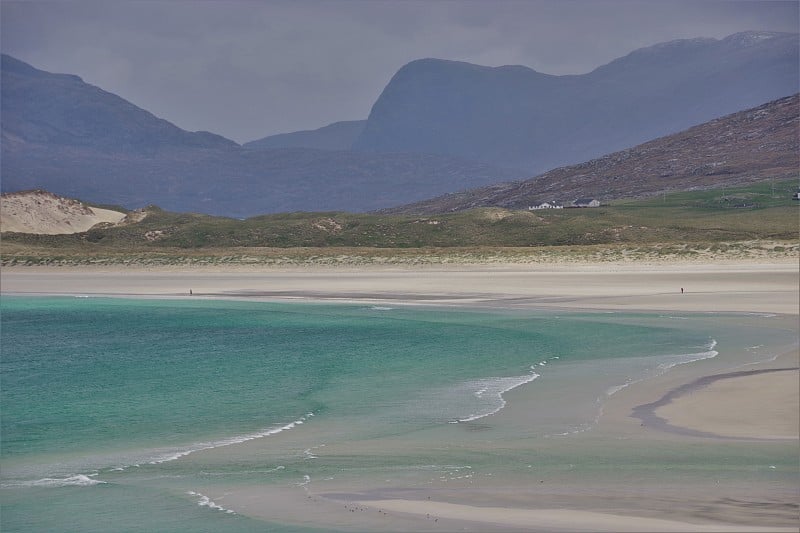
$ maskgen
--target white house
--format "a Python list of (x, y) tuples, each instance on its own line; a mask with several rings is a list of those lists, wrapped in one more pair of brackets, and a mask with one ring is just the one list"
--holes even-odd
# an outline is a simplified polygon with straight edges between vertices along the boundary
[(555, 202), (545, 202), (535, 206), (531, 206), (527, 209), (529, 210), (552, 209), (563, 209), (563, 206), (558, 204)]
[(600, 203), (598, 200), (590, 198), (580, 198), (573, 201), (572, 206), (575, 207), (585, 208), (592, 207), (599, 207)]

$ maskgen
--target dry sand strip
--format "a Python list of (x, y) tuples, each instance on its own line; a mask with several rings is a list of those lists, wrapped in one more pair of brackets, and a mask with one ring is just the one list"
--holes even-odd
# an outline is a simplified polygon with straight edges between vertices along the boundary
[(342, 270), (324, 268), (284, 271), (264, 269), (215, 271), (202, 269), (182, 271), (164, 269), (144, 270), (119, 267), (108, 269), (12, 267), (1, 270), (3, 293), (157, 297), (186, 297), (192, 289), (194, 297), (259, 299), (263, 300), (356, 301), (466, 305), (484, 304), (505, 307), (539, 307), (626, 310), (674, 310), (694, 312), (746, 312), (798, 314), (798, 286), (800, 279), (796, 264), (720, 265), (705, 266), (676, 264), (656, 267), (645, 265), (611, 265), (534, 269), (512, 265), (501, 268), (458, 266), (434, 269), (387, 269), (365, 268)]
[(649, 428), (689, 436), (714, 438), (772, 440), (777, 439), (799, 439), (800, 423), (796, 417), (800, 403), (800, 368), (792, 367), (760, 369), (705, 376), (671, 390), (655, 402), (634, 407), (632, 416), (641, 420), (643, 425)]
[(782, 528), (735, 525), (722, 523), (700, 524), (672, 520), (597, 512), (563, 509), (531, 509), (496, 507), (484, 507), (433, 501), (392, 499), (388, 500), (370, 500), (355, 502), (359, 505), (391, 512), (407, 513), (432, 520), (440, 519), (465, 521), (477, 524), (485, 524), (487, 529), (502, 527), (520, 528), (531, 531), (641, 532), (645, 531), (670, 532), (740, 532), (744, 533), (771, 532), (796, 532), (797, 528)]

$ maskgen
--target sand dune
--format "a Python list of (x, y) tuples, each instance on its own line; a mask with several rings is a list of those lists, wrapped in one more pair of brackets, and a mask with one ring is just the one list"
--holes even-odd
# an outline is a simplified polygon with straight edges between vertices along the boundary
[(83, 232), (100, 223), (118, 224), (126, 217), (125, 213), (106, 209), (90, 207), (76, 200), (61, 197), (48, 192), (38, 190), (3, 194), (0, 198), (0, 231), (51, 235)]

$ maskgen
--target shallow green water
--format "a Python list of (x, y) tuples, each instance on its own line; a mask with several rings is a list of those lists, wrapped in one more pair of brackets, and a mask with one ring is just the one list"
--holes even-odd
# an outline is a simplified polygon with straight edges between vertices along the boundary
[[(592, 429), (602, 399), (631, 383), (664, 373), (676, 365), (707, 360), (717, 355), (717, 328), (707, 321), (652, 315), (516, 312), (186, 300), (147, 300), (3, 297), (2, 304), (2, 519), (2, 531), (262, 531), (267, 525), (227, 511), (205, 497), (199, 487), (250, 484), (302, 487), (313, 480), (394, 477), (410, 484), (425, 478), (473, 479), (481, 465), (501, 470), (508, 459), (487, 457), (480, 432), (468, 433), (454, 453), (451, 429), (462, 423), (478, 428), (505, 407), (512, 390), (542, 393), (526, 427), (505, 429), (508, 442), (563, 436)], [(358, 453), (364, 442), (390, 442), (387, 453)], [(325, 455), (325, 447), (353, 446), (351, 455)], [(559, 465), (563, 458), (544, 459), (545, 464)], [(303, 530), (282, 524), (281, 531)]]

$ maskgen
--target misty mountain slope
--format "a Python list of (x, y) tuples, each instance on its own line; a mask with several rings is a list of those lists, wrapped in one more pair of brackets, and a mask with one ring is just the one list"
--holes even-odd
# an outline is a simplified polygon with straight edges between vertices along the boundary
[(280, 149), (265, 151), (185, 151), (158, 158), (124, 157), (94, 153), (83, 153), (76, 157), (44, 147), (30, 147), (23, 161), (15, 156), (3, 162), (4, 185), (9, 190), (24, 190), (31, 183), (64, 196), (79, 197), (88, 202), (117, 204), (132, 208), (155, 204), (172, 211), (187, 211), (236, 217), (245, 217), (267, 213), (301, 211), (367, 211), (421, 199), (420, 195), (434, 196), (452, 190), (454, 182), (475, 186), (513, 177), (495, 169), (446, 157), (397, 154), (361, 154), (344, 151), (301, 149)]
[(0, 117), (2, 132), (2, 190), (6, 192), (42, 188), (61, 195), (134, 208), (155, 204), (174, 211), (192, 211), (240, 217), (283, 211), (316, 210), (367, 211), (521, 176), (522, 172), (501, 171), (488, 165), (442, 155), (357, 153), (348, 151), (299, 148), (249, 150), (214, 134), (186, 132), (119, 97), (83, 82), (76, 76), (47, 73), (8, 56), (2, 56), (2, 107)]
[(243, 144), (244, 148), (258, 150), (278, 148), (307, 148), (337, 150), (349, 150), (363, 130), (366, 120), (358, 121), (345, 121), (333, 123), (315, 130), (307, 130), (269, 136)]
[(433, 214), (460, 211), (477, 207), (498, 207), (521, 209), (546, 201), (555, 201), (566, 204), (580, 197), (592, 197), (602, 200), (646, 197), (665, 192), (739, 185), (769, 180), (797, 179), (800, 166), (800, 97), (796, 94), (751, 109), (726, 116), (669, 136), (577, 165), (558, 168), (524, 181), (504, 183), (436, 198), (383, 211), (389, 213)]
[[(701, 121), (798, 91), (798, 37), (794, 34), (759, 34), (750, 32), (720, 40), (706, 39), (678, 41), (639, 50), (582, 76), (548, 76), (520, 66), (492, 68), (448, 61), (421, 60), (410, 63), (396, 74), (374, 106), (366, 125), (356, 121), (264, 140), (264, 144), (285, 147), (242, 147), (213, 133), (189, 133), (112, 94), (69, 75), (44, 72), (8, 56), (3, 55), (0, 124), (2, 131), (2, 192), (40, 188), (97, 203), (115, 203), (132, 209), (153, 203), (175, 211), (192, 211), (239, 217), (283, 211), (314, 210), (368, 211), (415, 202), (450, 192), (490, 185), (535, 174), (517, 168), (549, 169), (623, 149)], [(363, 126), (352, 150), (331, 150), (346, 143)]]
[(208, 132), (187, 132), (113, 94), (83, 82), (80, 77), (66, 74), (53, 74), (39, 70), (10, 56), (2, 54), (2, 122), (3, 144), (26, 142), (66, 147), (89, 148), (106, 152), (119, 152), (133, 154), (151, 154), (166, 148), (211, 148), (224, 149), (238, 146), (235, 142)]
[(695, 39), (675, 41), (637, 50), (587, 74), (571, 76), (549, 76), (524, 67), (481, 67), (465, 63), (432, 59), (412, 61), (397, 72), (374, 105), (363, 132), (353, 147), (372, 152), (424, 152), (476, 158), (495, 165), (523, 168), (536, 172), (584, 160), (621, 149), (796, 92), (798, 87), (798, 34), (746, 32), (721, 39)]

